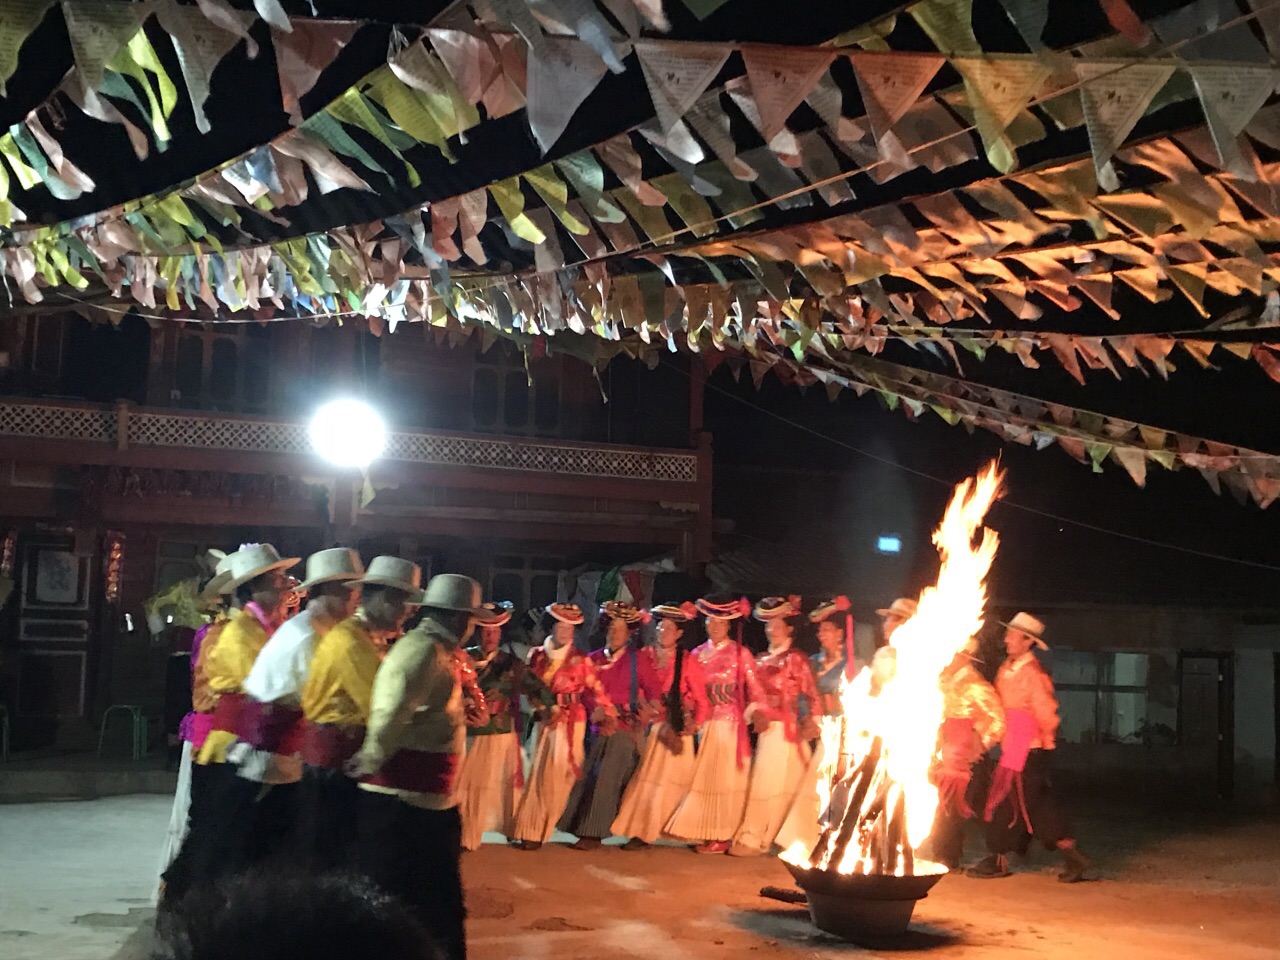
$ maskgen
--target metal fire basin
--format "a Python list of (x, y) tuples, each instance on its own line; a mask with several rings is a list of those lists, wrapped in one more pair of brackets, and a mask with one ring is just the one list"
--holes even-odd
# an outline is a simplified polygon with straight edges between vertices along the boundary
[(916, 904), (946, 872), (944, 871), (902, 877), (887, 875), (842, 875), (835, 872), (803, 868), (787, 863), (787, 868), (806, 895), (812, 921), (820, 930), (851, 941), (897, 935), (906, 931)]

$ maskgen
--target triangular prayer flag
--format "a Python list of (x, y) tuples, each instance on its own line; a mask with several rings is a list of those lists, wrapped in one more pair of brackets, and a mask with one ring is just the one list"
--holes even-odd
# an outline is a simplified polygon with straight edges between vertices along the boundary
[(1050, 67), (1036, 57), (1006, 57), (996, 58), (953, 58), (951, 63), (963, 77), (969, 100), (974, 109), (976, 124), (988, 151), (1018, 115), (1037, 94), (1051, 73)]
[(7, 96), (6, 83), (16, 70), (22, 45), (39, 24), (54, 0), (10, 0), (5, 4), (4, 13), (0, 20), (0, 96)]
[(1256, 175), (1243, 158), (1236, 139), (1261, 108), (1276, 85), (1276, 71), (1267, 64), (1228, 63), (1191, 63), (1187, 68), (1193, 78), (1213, 141), (1223, 168), (1248, 181), (1256, 180)]
[(276, 57), (282, 104), (292, 124), (296, 126), (303, 122), (300, 104), (301, 98), (312, 89), (321, 72), (328, 67), (361, 25), (355, 22), (299, 20), (289, 33), (273, 28), (272, 36)]
[(1041, 39), (1048, 18), (1049, 0), (1000, 0), (1001, 5), (1030, 50), (1034, 52), (1045, 46)]
[(1111, 456), (1125, 468), (1137, 486), (1144, 487), (1146, 478), (1146, 452), (1138, 448), (1117, 446), (1111, 450)]
[(678, 44), (656, 41), (644, 41), (636, 44), (636, 53), (640, 62), (662, 132), (667, 134), (698, 99), (723, 66), (732, 49), (723, 45), (682, 43)]
[[(209, 133), (210, 125), (202, 107), (210, 93), (209, 87), (211, 75), (225, 55), (239, 42), (240, 34), (229, 32), (210, 20), (197, 8), (171, 3), (159, 6), (156, 11), (161, 27), (169, 34), (178, 58), (190, 99), (197, 128), (204, 133)], [(253, 14), (232, 11), (233, 15), (241, 19), (246, 27), (253, 22)]]
[(938, 54), (854, 51), (849, 54), (867, 115), (871, 123), (874, 136), (878, 142), (919, 98), (946, 60)]
[(109, 0), (68, 0), (61, 5), (77, 69), (87, 89), (97, 90), (103, 82), (105, 66), (139, 29), (151, 10), (147, 4), (123, 4)]
[(1151, 62), (1128, 62), (1087, 61), (1074, 63), (1077, 76), (1081, 83), (1080, 93), (1099, 183), (1107, 190), (1118, 189), (1118, 182), (1110, 165), (1110, 158), (1139, 120), (1152, 98), (1169, 79), (1174, 71), (1174, 65)]
[(597, 86), (606, 72), (606, 66), (590, 47), (575, 39), (545, 38), (542, 51), (530, 50), (528, 63), (527, 116), (531, 131), (544, 152), (548, 152), (563, 133), (574, 113)]
[(981, 53), (981, 49), (975, 37), (972, 26), (972, 12), (973, 0), (922, 0), (908, 7), (909, 12), (942, 53), (949, 55)]
[(832, 50), (786, 48), (775, 50), (764, 47), (746, 47), (741, 53), (751, 85), (752, 93), (760, 112), (763, 138), (768, 141), (781, 131), (790, 115), (808, 95), (836, 55)]

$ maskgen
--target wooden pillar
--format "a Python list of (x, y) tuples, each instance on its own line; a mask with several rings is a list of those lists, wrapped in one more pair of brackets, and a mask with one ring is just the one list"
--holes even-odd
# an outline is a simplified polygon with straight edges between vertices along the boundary
[(697, 512), (693, 534), (692, 555), (689, 567), (691, 573), (700, 578), (704, 565), (711, 559), (713, 526), (713, 447), (711, 433), (700, 430), (697, 437), (698, 477)]
[(691, 354), (689, 376), (690, 383), (689, 406), (690, 445), (697, 447), (700, 443), (700, 439), (704, 426), (704, 405), (705, 387), (707, 376), (705, 367), (700, 357)]

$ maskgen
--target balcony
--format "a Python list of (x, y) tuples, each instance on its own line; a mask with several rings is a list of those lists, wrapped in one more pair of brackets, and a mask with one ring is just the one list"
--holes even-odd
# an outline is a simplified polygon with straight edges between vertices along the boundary
[[(330, 488), (331, 519), (342, 527), (345, 503), (352, 503), (345, 521), (352, 525), (456, 530), (462, 536), (486, 521), (513, 526), (536, 538), (541, 528), (571, 525), (585, 539), (604, 540), (623, 533), (618, 527), (662, 532), (654, 538), (671, 543), (693, 533), (701, 546), (710, 525), (710, 443), (705, 440), (698, 449), (662, 449), (446, 432), (389, 432), (386, 453), (370, 468), (370, 485), (389, 494), (370, 503), (356, 495), (368, 487), (359, 475), (324, 464), (311, 450), (305, 423), (284, 420), (98, 404), (0, 399), (0, 459), (71, 466), (86, 465), (157, 471), (185, 471), (290, 477)], [(141, 505), (128, 511), (142, 519)]]

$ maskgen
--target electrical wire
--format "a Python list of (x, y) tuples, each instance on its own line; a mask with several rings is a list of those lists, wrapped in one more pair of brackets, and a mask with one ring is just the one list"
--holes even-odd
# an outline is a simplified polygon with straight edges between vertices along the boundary
[[(1046, 519), (1148, 546), (1174, 551), (1204, 559), (1230, 563), (1280, 574), (1280, 566), (1207, 551), (1127, 533), (1089, 522), (1079, 520), (1023, 504), (1006, 497), (997, 502), (1011, 508)], [(892, 459), (881, 456), (787, 417), (706, 381), (705, 388), (802, 432), (825, 441), (860, 456), (897, 470), (935, 483), (950, 489), (955, 487), (955, 482), (903, 464)], [(689, 378), (689, 373), (668, 362), (668, 367)]]

